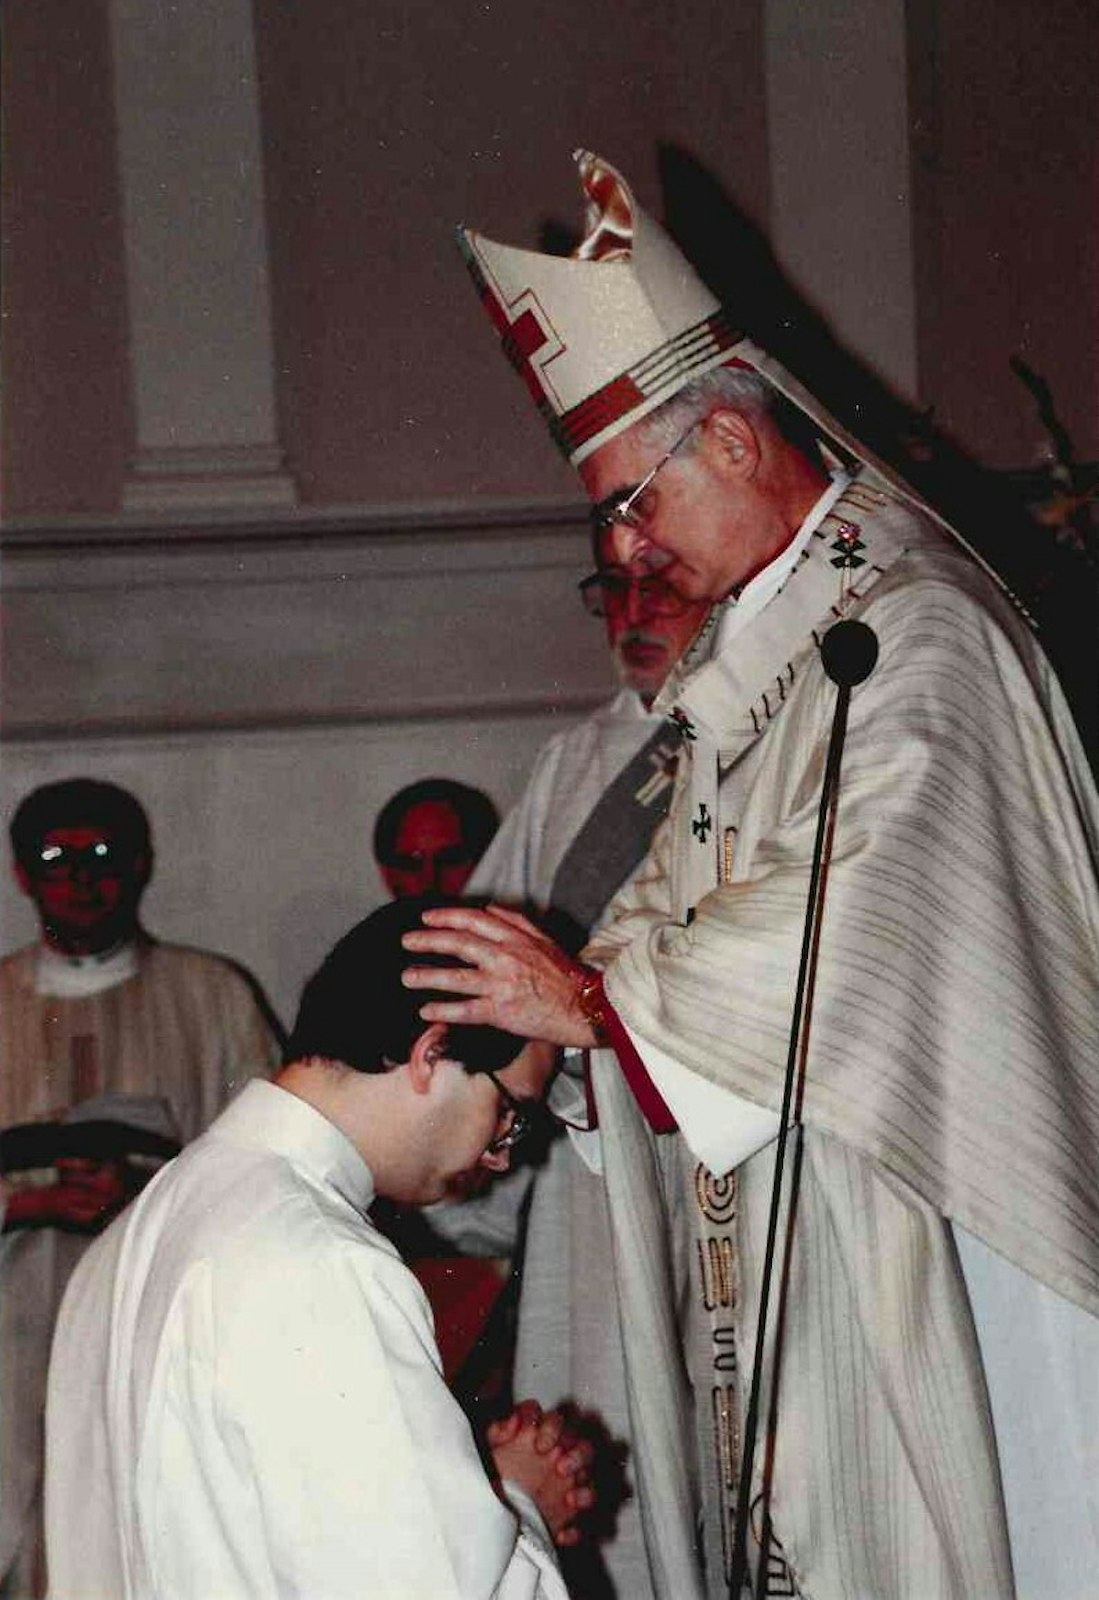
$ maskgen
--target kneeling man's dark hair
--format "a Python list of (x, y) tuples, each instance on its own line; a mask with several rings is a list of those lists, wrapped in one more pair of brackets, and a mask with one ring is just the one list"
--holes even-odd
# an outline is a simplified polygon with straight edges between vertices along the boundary
[[(397, 900), (381, 907), (349, 931), (336, 945), (306, 985), (284, 1059), (287, 1063), (314, 1056), (343, 1063), (357, 1071), (372, 1073), (386, 1070), (386, 1063), (404, 1063), (409, 1059), (413, 1044), (429, 1025), (419, 1016), (420, 1008), (429, 1001), (456, 998), (439, 990), (405, 988), (400, 977), (412, 965), (447, 967), (463, 965), (457, 958), (406, 951), (401, 944), (402, 934), (419, 927), (424, 909), (469, 903), (431, 895)], [(527, 1041), (493, 1027), (456, 1025), (450, 1027), (447, 1054), (471, 1072), (499, 1071), (515, 1059)]]

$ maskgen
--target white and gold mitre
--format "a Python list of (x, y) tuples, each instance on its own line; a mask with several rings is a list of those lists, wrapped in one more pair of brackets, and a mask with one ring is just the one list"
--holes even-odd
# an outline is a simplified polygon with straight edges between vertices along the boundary
[(566, 456), (574, 466), (709, 369), (727, 360), (740, 339), (717, 301), (663, 229), (638, 204), (624, 179), (609, 163), (585, 150), (574, 154), (587, 200), (586, 236), (571, 257), (556, 257), (499, 244), (463, 227), (458, 238), (487, 311), (502, 338), (506, 354), (522, 376)]

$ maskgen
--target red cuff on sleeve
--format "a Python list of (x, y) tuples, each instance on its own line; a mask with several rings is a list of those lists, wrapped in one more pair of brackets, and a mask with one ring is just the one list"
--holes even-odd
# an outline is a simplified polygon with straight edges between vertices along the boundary
[(649, 1074), (621, 1018), (607, 999), (604, 992), (603, 1019), (607, 1034), (632, 1093), (649, 1126), (657, 1133), (677, 1132), (678, 1125), (670, 1109)]

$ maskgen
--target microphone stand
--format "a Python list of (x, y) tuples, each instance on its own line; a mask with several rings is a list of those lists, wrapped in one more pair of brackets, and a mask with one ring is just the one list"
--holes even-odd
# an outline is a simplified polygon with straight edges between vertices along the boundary
[(832, 626), (821, 641), (821, 660), (830, 679), (837, 684), (837, 697), (821, 792), (775, 1156), (749, 1401), (746, 1412), (728, 1592), (729, 1600), (740, 1600), (749, 1574), (749, 1534), (752, 1480), (759, 1424), (768, 1318), (775, 1265), (787, 1147), (793, 1134), (793, 1151), (781, 1270), (781, 1293), (777, 1319), (762, 1496), (761, 1559), (754, 1594), (765, 1600), (771, 1533), (770, 1502), (776, 1440), (779, 1380), (794, 1229), (802, 1163), (802, 1111), (813, 989), (816, 973), (827, 873), (834, 833), (840, 769), (852, 686), (867, 679), (877, 661), (878, 637), (864, 622), (843, 619)]

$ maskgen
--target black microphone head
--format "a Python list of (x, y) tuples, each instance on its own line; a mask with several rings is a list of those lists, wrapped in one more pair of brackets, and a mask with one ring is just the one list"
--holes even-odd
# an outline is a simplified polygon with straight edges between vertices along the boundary
[(826, 674), (839, 686), (849, 688), (863, 681), (870, 675), (877, 661), (879, 647), (876, 634), (867, 624), (852, 619), (836, 622), (824, 636), (821, 643), (821, 655)]

